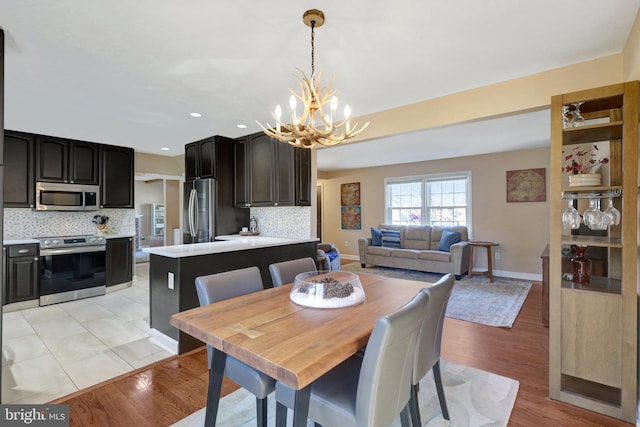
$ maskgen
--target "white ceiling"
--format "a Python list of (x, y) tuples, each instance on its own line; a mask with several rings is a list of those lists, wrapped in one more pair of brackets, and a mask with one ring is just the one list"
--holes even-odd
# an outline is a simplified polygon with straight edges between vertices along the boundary
[[(355, 116), (366, 114), (621, 52), (640, 6), (640, 0), (408, 0), (403, 2), (352, 0), (296, 0), (219, 2), (208, 0), (115, 0), (105, 1), (67, 0), (0, 0), (0, 25), (6, 32), (5, 89), (5, 128), (132, 147), (141, 151), (172, 156), (182, 154), (185, 143), (216, 134), (235, 137), (259, 131), (255, 121), (269, 121), (274, 104), (288, 102), (288, 87), (294, 86), (296, 67), (310, 74), (310, 33), (300, 17), (305, 10), (316, 7), (324, 10), (327, 23), (316, 31), (316, 67), (323, 70), (327, 82), (334, 74), (339, 96), (351, 105)], [(516, 116), (409, 133), (402, 135), (319, 150), (318, 169), (327, 170), (404, 162), (542, 146), (548, 144), (548, 110)], [(188, 116), (193, 111), (204, 114), (200, 119)]]

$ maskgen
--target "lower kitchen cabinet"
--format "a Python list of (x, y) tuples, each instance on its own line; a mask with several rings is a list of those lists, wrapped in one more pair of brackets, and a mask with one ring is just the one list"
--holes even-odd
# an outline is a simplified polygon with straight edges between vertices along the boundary
[(113, 238), (107, 240), (106, 249), (106, 285), (111, 286), (132, 281), (133, 259), (133, 237), (125, 237), (123, 238)]
[(5, 291), (3, 304), (9, 304), (24, 301), (38, 299), (39, 269), (39, 244), (22, 244), (20, 245), (12, 245), (3, 247), (3, 253), (6, 264), (6, 268)]

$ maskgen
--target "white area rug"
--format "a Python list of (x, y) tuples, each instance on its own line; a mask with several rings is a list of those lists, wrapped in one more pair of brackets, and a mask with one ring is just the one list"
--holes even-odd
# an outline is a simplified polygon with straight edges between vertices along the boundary
[[(419, 397), (422, 421), (424, 426), (435, 427), (448, 425), (454, 427), (491, 426), (507, 426), (520, 384), (509, 378), (442, 360), (441, 364), (443, 380), (450, 417), (448, 424), (442, 417), (432, 374), (430, 373), (421, 381)], [(221, 399), (216, 427), (255, 427), (255, 397), (242, 388)], [(203, 408), (173, 425), (175, 427), (200, 427), (204, 425), (205, 409)], [(275, 426), (275, 409), (274, 394), (268, 397), (269, 426)], [(292, 418), (291, 412), (287, 420), (290, 426)], [(400, 426), (398, 419), (392, 426)], [(309, 422), (308, 426), (313, 426), (313, 422)]]
[[(447, 317), (498, 327), (511, 328), (526, 298), (531, 287), (531, 283), (515, 280), (494, 277), (493, 283), (485, 276), (475, 276), (470, 278), (466, 274), (455, 283), (446, 313)], [(436, 282), (442, 275), (402, 269), (383, 267), (372, 267), (362, 268), (359, 263), (353, 263), (342, 266), (343, 270), (366, 273), (388, 277), (429, 282)]]

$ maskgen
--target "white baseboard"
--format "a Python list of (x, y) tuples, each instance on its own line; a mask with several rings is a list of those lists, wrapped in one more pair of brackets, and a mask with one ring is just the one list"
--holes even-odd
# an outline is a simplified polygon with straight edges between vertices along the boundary
[(523, 273), (499, 270), (493, 270), (494, 277), (498, 276), (501, 277), (519, 279), (523, 280), (536, 281), (542, 281), (542, 274)]
[(155, 344), (172, 354), (178, 354), (178, 342), (170, 337), (161, 332), (154, 328), (151, 328), (150, 332), (151, 334), (150, 341)]

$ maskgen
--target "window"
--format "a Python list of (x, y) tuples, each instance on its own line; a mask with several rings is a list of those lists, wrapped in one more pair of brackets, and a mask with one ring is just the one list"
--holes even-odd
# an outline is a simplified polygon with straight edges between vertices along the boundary
[(417, 176), (418, 177), (390, 178), (385, 179), (386, 195), (386, 209), (385, 222), (393, 224), (420, 224), (449, 226), (462, 225), (470, 228), (470, 216), (471, 202), (470, 186), (471, 172), (461, 172), (460, 173)]

